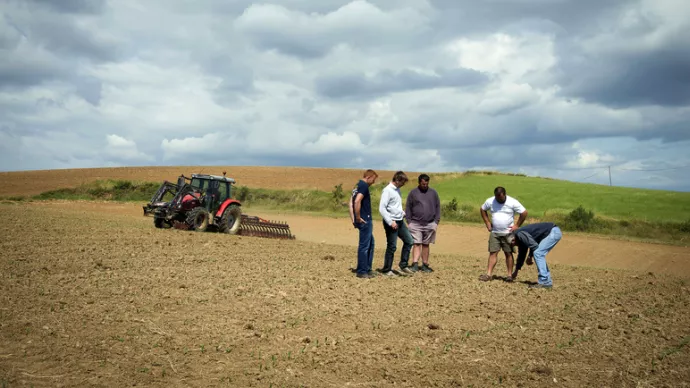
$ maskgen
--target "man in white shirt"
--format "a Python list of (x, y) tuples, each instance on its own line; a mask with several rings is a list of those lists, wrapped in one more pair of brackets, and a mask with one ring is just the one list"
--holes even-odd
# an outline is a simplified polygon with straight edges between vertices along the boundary
[(404, 220), (405, 214), (403, 210), (402, 199), (400, 189), (408, 182), (408, 178), (404, 172), (398, 171), (394, 175), (391, 181), (384, 189), (381, 196), (379, 207), (379, 212), (382, 216), (384, 229), (386, 234), (387, 244), (384, 259), (384, 263), (381, 271), (384, 275), (393, 276), (399, 275), (392, 268), (398, 237), (402, 240), (403, 244), (400, 261), (400, 267), (402, 272), (407, 273), (413, 273), (407, 268), (411, 251), (413, 244), (413, 239)]
[[(480, 209), (481, 214), (488, 231), (490, 232), (488, 244), (490, 253), (488, 261), (487, 273), (480, 276), (479, 280), (484, 281), (489, 281), (493, 279), (493, 271), (497, 261), (498, 251), (503, 250), (505, 255), (508, 276), (504, 279), (508, 281), (513, 281), (512, 273), (513, 275), (514, 262), (512, 246), (512, 242), (514, 238), (513, 232), (521, 226), (527, 217), (528, 212), (520, 202), (514, 198), (507, 195), (505, 188), (499, 186), (494, 189), (494, 196), (487, 199)], [(514, 221), (515, 212), (520, 215), (516, 225)], [(491, 222), (489, 218), (487, 211), (491, 211)]]

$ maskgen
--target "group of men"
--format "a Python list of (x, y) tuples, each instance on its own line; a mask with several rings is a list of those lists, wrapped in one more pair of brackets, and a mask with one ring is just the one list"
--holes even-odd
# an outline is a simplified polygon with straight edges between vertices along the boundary
[[(436, 233), (441, 217), (441, 205), (438, 193), (429, 186), (430, 177), (425, 173), (418, 176), (418, 186), (409, 192), (404, 207), (400, 190), (409, 180), (404, 171), (398, 171), (381, 193), (379, 209), (387, 242), (383, 265), (379, 272), (386, 276), (405, 276), (419, 271), (434, 272), (429, 265), (430, 244), (435, 243)], [(479, 281), (490, 281), (496, 278), (493, 274), (499, 251), (503, 250), (506, 259), (507, 275), (503, 280), (513, 282), (524, 264), (531, 265), (536, 262), (538, 273), (538, 282), (528, 287), (533, 288), (552, 288), (552, 279), (545, 257), (562, 238), (561, 230), (556, 224), (548, 222), (535, 223), (522, 226), (527, 217), (528, 212), (518, 200), (508, 195), (504, 187), (495, 187), (494, 196), (488, 198), (479, 209), (489, 234), (488, 246), (489, 256), (486, 273), (479, 277)], [(359, 230), (359, 239), (356, 277), (366, 279), (378, 276), (372, 269), (375, 243), (373, 233), (372, 210), (370, 188), (379, 176), (374, 170), (368, 169), (353, 190), (350, 200), (350, 216), (354, 227)], [(399, 265), (400, 271), (393, 270), (393, 264), (399, 238), (403, 243)], [(518, 250), (517, 263), (512, 256), (516, 246)], [(412, 253), (412, 265), (408, 263)], [(513, 219), (519, 214), (517, 222)], [(421, 257), (422, 265), (418, 264)]]
[[(419, 272), (434, 272), (429, 265), (429, 246), (435, 242), (436, 230), (440, 221), (441, 213), (440, 199), (437, 192), (429, 186), (430, 177), (422, 173), (418, 178), (418, 187), (410, 191), (403, 209), (402, 197), (400, 189), (410, 180), (404, 172), (398, 170), (382, 192), (378, 210), (381, 217), (387, 241), (383, 267), (379, 271), (386, 276), (403, 276)], [(369, 187), (375, 183), (378, 175), (374, 170), (367, 170), (353, 191), (350, 202), (350, 213), (353, 226), (359, 230), (359, 240), (356, 276), (360, 278), (369, 278), (377, 276), (372, 270), (375, 243), (373, 234), (372, 207)], [(400, 271), (394, 270), (393, 265), (398, 239), (403, 242), (399, 265)], [(412, 254), (412, 264), (408, 262)]]

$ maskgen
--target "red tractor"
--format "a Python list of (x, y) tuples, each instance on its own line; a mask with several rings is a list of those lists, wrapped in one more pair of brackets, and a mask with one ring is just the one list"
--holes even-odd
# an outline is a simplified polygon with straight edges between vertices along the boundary
[[(294, 239), (289, 227), (286, 223), (270, 221), (257, 217), (242, 214), (241, 203), (232, 197), (234, 179), (225, 176), (224, 171), (222, 176), (199, 174), (192, 174), (191, 178), (180, 176), (176, 186), (166, 180), (148, 204), (144, 206), (144, 215), (153, 215), (155, 227), (184, 229), (202, 232), (212, 228), (222, 233), (264, 237)], [(171, 200), (165, 202), (164, 197), (169, 193), (173, 195)]]

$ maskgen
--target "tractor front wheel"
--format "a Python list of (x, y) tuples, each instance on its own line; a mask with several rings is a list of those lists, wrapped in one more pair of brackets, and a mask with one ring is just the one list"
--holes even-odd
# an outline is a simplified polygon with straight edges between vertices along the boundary
[(234, 235), (238, 233), (240, 229), (241, 223), (241, 208), (237, 205), (233, 204), (228, 206), (221, 217), (218, 225), (220, 233), (226, 233)]
[(157, 228), (162, 228), (166, 229), (171, 227), (172, 226), (165, 218), (161, 217), (154, 217), (154, 226)]
[(201, 232), (205, 232), (209, 224), (209, 213), (205, 208), (201, 207), (196, 207), (190, 211), (186, 219), (186, 222), (190, 230)]

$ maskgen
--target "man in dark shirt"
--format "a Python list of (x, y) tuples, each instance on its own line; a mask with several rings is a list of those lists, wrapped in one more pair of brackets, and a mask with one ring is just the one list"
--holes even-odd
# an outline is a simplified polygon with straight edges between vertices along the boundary
[[(407, 271), (401, 264), (401, 269), (406, 272), (408, 271), (415, 272), (419, 270), (423, 272), (433, 272), (433, 270), (429, 265), (429, 245), (435, 243), (436, 232), (441, 216), (440, 199), (438, 194), (434, 189), (429, 187), (429, 183), (430, 177), (426, 174), (421, 174), (418, 178), (418, 187), (410, 191), (407, 197), (405, 211), (405, 216), (408, 222), (409, 230), (414, 240), (413, 253), (413, 262)], [(418, 262), (421, 255), (423, 264), (420, 270), (418, 266)]]
[(374, 184), (379, 175), (374, 171), (370, 169), (364, 172), (363, 178), (357, 184), (352, 193), (350, 212), (351, 219), (353, 226), (359, 230), (359, 236), (358, 255), (356, 272), (356, 276), (360, 278), (370, 278), (375, 276), (371, 272), (372, 267), (375, 243), (373, 233), (372, 212), (369, 187)]
[(515, 272), (512, 274), (512, 278), (516, 278), (519, 271), (522, 267), (529, 249), (529, 258), (533, 257), (538, 270), (538, 283), (530, 286), (530, 288), (552, 288), (552, 280), (548, 266), (546, 262), (546, 256), (561, 239), (562, 235), (560, 228), (553, 223), (549, 222), (543, 222), (523, 226), (515, 231), (515, 238), (511, 244), (518, 246), (518, 255)]

